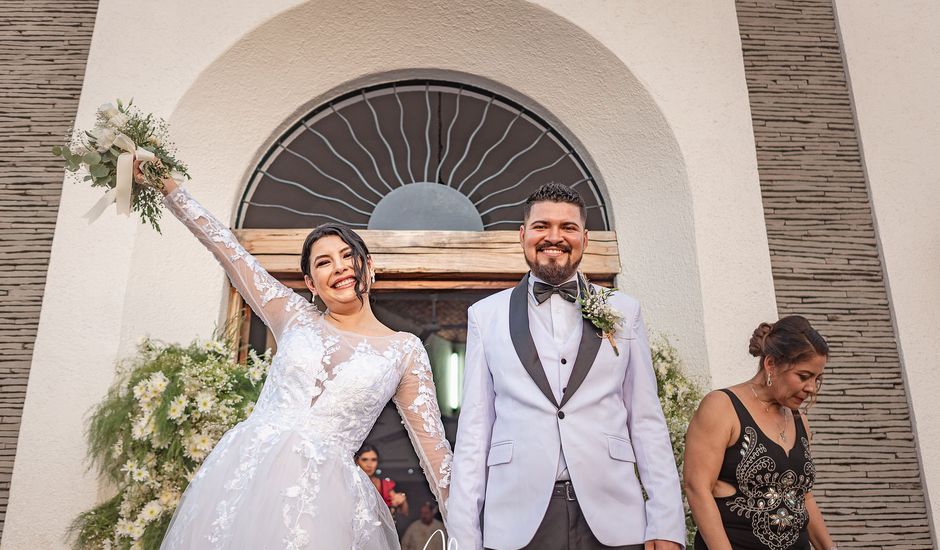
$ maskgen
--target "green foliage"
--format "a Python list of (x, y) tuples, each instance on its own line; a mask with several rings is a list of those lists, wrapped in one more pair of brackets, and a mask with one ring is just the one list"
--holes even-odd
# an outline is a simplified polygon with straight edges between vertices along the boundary
[(120, 364), (117, 380), (89, 418), (87, 432), (90, 462), (100, 475), (118, 488), (113, 499), (79, 515), (72, 523), (71, 533), (74, 549), (155, 549), (159, 547), (181, 494), (205, 457), (225, 432), (249, 415), (259, 394), (269, 365), (268, 357), (250, 353), (247, 364), (236, 363), (231, 346), (217, 341), (186, 346), (166, 345), (146, 340), (140, 344), (136, 355)]
[[(700, 384), (686, 373), (677, 351), (665, 337), (657, 336), (651, 343), (652, 360), (657, 380), (659, 397), (664, 413), (681, 482), (685, 450), (685, 436), (689, 423), (703, 396), (704, 392)], [(683, 493), (683, 502), (686, 514), (686, 524), (688, 537), (687, 544), (691, 549), (696, 528), (687, 502)]]

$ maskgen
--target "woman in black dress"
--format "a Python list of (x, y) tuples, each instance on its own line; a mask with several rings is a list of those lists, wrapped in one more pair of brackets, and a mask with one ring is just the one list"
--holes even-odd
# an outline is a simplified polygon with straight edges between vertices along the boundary
[(760, 358), (759, 371), (749, 381), (707, 394), (692, 420), (687, 433), (684, 475), (686, 493), (698, 528), (695, 550), (810, 550), (810, 542), (816, 550), (831, 550), (836, 548), (827, 530), (821, 513), (810, 491), (815, 480), (815, 470), (810, 453), (810, 431), (806, 417), (798, 411), (801, 404), (815, 401), (828, 355), (828, 345), (821, 335), (802, 316), (788, 316), (772, 324), (762, 323), (754, 332), (750, 342), (749, 353)]

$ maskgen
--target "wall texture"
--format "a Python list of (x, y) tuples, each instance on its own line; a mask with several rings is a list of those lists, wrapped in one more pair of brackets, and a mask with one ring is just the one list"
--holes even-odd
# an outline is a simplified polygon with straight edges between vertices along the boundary
[(909, 550), (933, 547), (911, 420), (879, 250), (840, 43), (831, 0), (737, 0), (737, 6), (779, 315), (802, 313), (830, 340), (831, 356), (820, 401), (809, 416), (815, 432), (814, 455), (818, 471), (817, 496), (833, 536), (842, 548), (893, 548)]
[(900, 10), (897, 3), (887, 0), (850, 1), (836, 0), (837, 17), (843, 45), (873, 209), (879, 237), (910, 402), (913, 408), (915, 433), (936, 536), (936, 519), (940, 513), (940, 416), (936, 415), (940, 383), (936, 367), (937, 344), (936, 331), (940, 323), (940, 171), (936, 167), (940, 147), (940, 103), (936, 100), (940, 80), (940, 3), (932, 0), (908, 0)]
[(39, 0), (2, 0), (0, 4), (0, 253), (4, 257), (0, 269), (0, 532), (4, 523), (22, 410), (43, 297), (46, 274), (63, 180), (61, 166), (49, 152), (52, 145), (63, 142), (74, 120), (80, 94), (98, 1), (69, 1), (67, 10), (58, 2)]

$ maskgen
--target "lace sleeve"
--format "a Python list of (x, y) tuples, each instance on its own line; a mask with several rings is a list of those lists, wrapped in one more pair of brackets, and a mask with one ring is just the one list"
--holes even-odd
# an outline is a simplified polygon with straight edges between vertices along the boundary
[(445, 436), (428, 356), (421, 342), (417, 337), (413, 337), (407, 345), (404, 357), (404, 372), (393, 400), (398, 409), (430, 486), (431, 491), (437, 499), (442, 515), (446, 518), (445, 504), (448, 494), (452, 456), (451, 447)]
[(203, 207), (181, 186), (165, 196), (164, 203), (170, 212), (182, 222), (218, 260), (234, 287), (271, 330), (277, 338), (297, 312), (307, 307), (304, 299), (282, 284), (264, 270), (258, 262), (239, 243), (232, 232)]

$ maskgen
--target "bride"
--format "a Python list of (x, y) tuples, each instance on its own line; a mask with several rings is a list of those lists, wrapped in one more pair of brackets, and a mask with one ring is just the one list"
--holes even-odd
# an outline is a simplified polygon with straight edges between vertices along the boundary
[(162, 543), (161, 549), (249, 549), (398, 550), (399, 542), (388, 507), (353, 458), (389, 399), (396, 403), (431, 488), (441, 505), (445, 503), (450, 477), (451, 449), (444, 435), (427, 353), (416, 335), (389, 330), (373, 315), (368, 296), (375, 272), (365, 244), (355, 232), (339, 224), (324, 224), (311, 231), (302, 248), (301, 265), (306, 286), (327, 305), (324, 313), (269, 275), (237, 241), (233, 234), (171, 179), (164, 180), (165, 205), (215, 256), (240, 294), (272, 331), (279, 347), (252, 415), (226, 433), (198, 470), (183, 496)]

